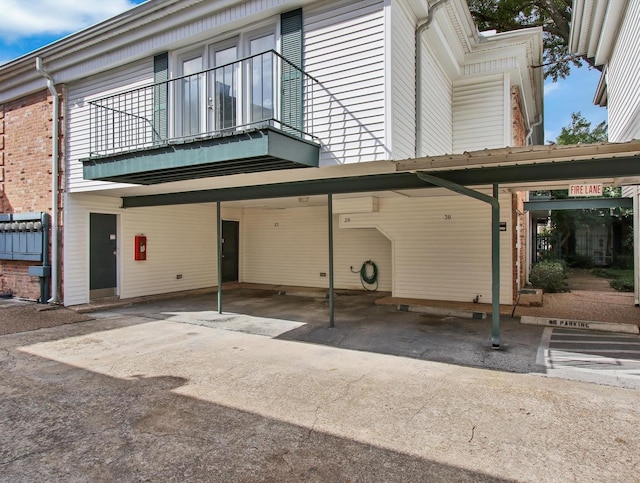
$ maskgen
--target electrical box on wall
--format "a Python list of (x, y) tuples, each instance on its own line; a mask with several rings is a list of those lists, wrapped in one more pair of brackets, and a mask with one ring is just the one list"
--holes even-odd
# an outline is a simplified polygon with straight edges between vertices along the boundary
[(135, 247), (134, 245), (134, 259), (137, 261), (142, 261), (146, 260), (147, 256), (147, 240), (146, 236), (142, 235), (136, 235), (134, 238)]

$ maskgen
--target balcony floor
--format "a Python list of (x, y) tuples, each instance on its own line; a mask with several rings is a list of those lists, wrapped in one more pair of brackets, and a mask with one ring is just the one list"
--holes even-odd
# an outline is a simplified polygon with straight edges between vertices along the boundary
[(318, 167), (320, 146), (316, 143), (305, 140), (269, 126), (226, 135), (204, 136), (111, 155), (102, 155), (82, 159), (84, 179), (129, 183), (147, 185), (217, 176), (297, 168)]

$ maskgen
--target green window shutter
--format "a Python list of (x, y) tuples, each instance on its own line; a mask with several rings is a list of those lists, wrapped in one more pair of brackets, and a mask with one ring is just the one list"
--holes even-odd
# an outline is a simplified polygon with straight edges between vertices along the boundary
[(154, 56), (154, 77), (153, 100), (153, 141), (156, 142), (166, 140), (168, 136), (168, 82), (168, 53), (164, 53)]
[(284, 125), (283, 129), (298, 134), (303, 128), (303, 77), (302, 72), (303, 64), (302, 45), (303, 41), (302, 30), (302, 8), (281, 14), (282, 57), (287, 60), (282, 62), (282, 69), (281, 84), (282, 88), (281, 99), (281, 121)]

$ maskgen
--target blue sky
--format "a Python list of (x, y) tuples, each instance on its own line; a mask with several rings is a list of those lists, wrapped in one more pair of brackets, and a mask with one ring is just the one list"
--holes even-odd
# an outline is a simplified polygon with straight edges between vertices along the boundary
[[(81, 29), (118, 14), (145, 0), (0, 0), (0, 11), (2, 11), (2, 25), (0, 29), (0, 64), (7, 62)], [(592, 127), (607, 119), (607, 109), (593, 105), (592, 101), (599, 78), (599, 71), (582, 68), (573, 68), (569, 77), (556, 83), (549, 81), (545, 82), (544, 112), (545, 124), (545, 142), (555, 140), (562, 127), (568, 125), (571, 119), (571, 113), (579, 111), (592, 123)]]
[(602, 121), (607, 121), (607, 109), (593, 104), (593, 100), (600, 77), (600, 72), (585, 66), (580, 68), (572, 67), (570, 75), (565, 79), (554, 83), (549, 80), (545, 81), (544, 113), (545, 142), (554, 141), (559, 134), (562, 127), (568, 125), (571, 120), (571, 113), (579, 111), (591, 124), (592, 128)]
[(4, 63), (50, 43), (60, 38), (118, 14), (138, 4), (145, 0), (0, 0), (1, 23), (0, 30), (0, 63)]

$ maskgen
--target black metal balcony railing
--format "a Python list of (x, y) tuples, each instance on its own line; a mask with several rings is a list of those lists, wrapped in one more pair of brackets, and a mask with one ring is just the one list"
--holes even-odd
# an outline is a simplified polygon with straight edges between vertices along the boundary
[(237, 133), (247, 129), (271, 126), (302, 139), (315, 140), (314, 136), (307, 130), (313, 115), (313, 100), (318, 81), (274, 51), (268, 51), (211, 69), (124, 92), (89, 102), (90, 134), (90, 156), (95, 157), (151, 148), (173, 143)]

